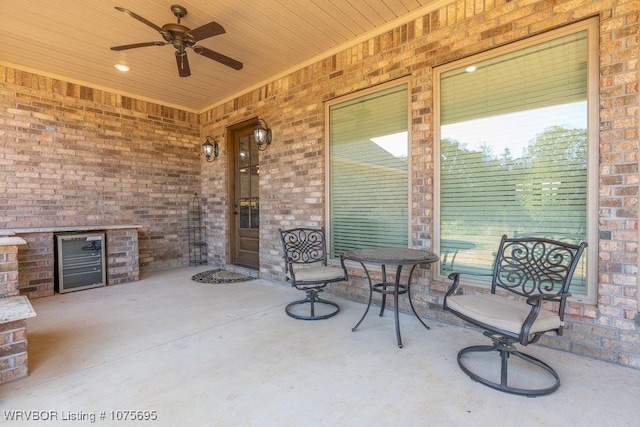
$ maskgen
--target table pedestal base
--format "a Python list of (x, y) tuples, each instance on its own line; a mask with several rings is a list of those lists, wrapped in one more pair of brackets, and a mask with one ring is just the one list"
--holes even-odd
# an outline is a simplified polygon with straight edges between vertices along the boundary
[(411, 295), (410, 288), (412, 276), (416, 265), (412, 266), (408, 279), (407, 284), (400, 284), (402, 265), (398, 265), (394, 283), (387, 281), (385, 264), (381, 266), (382, 278), (382, 282), (373, 284), (370, 273), (363, 262), (360, 262), (367, 276), (370, 291), (368, 305), (362, 317), (352, 329), (353, 332), (358, 328), (368, 313), (369, 309), (371, 305), (373, 292), (382, 294), (381, 310), (379, 315), (382, 317), (385, 309), (387, 295), (393, 295), (395, 325), (398, 347), (402, 348), (402, 342), (399, 322), (398, 299), (398, 295), (407, 294), (408, 296), (411, 308), (414, 314), (426, 329), (431, 329), (422, 320), (417, 313), (411, 299)]

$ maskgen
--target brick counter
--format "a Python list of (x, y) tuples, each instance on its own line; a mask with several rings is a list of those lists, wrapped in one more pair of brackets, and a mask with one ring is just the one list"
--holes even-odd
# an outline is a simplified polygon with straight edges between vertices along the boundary
[(106, 235), (106, 255), (107, 285), (121, 284), (139, 280), (139, 262), (138, 231), (139, 225), (94, 225), (88, 226), (32, 228), (0, 230), (0, 234), (13, 235), (22, 239), (26, 242), (26, 246), (20, 249), (17, 258), (18, 267), (20, 272), (19, 279), (18, 294), (26, 295), (32, 298), (54, 295), (55, 260), (54, 245), (54, 234), (60, 232), (104, 231)]

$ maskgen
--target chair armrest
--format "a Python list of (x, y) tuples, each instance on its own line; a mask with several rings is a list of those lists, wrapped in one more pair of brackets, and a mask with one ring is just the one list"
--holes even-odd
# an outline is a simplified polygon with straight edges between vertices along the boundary
[(491, 277), (493, 274), (479, 273), (471, 273), (453, 272), (448, 275), (448, 279), (453, 280), (452, 286), (448, 290), (445, 296), (445, 298), (455, 294), (460, 283), (460, 277), (465, 276), (487, 277)]
[(530, 305), (536, 305), (544, 300), (545, 301), (559, 301), (564, 298), (570, 297), (572, 293), (561, 293), (557, 294), (535, 294), (528, 297), (526, 301)]
[(285, 264), (285, 278), (288, 282), (291, 278), (295, 284), (295, 276), (293, 268), (293, 259), (286, 255), (283, 257)]
[(345, 276), (345, 280), (348, 281), (348, 273), (345, 265), (344, 260), (345, 259), (343, 254), (340, 255), (340, 260), (341, 266), (343, 269)]
[(570, 296), (570, 293), (561, 293), (559, 294), (538, 294), (532, 295), (527, 298), (526, 303), (531, 306), (531, 310), (523, 324), (520, 335), (520, 343), (524, 345), (531, 343), (528, 338), (530, 329), (537, 318), (539, 313), (542, 308), (543, 301), (560, 301)]
[(453, 281), (452, 285), (447, 291), (444, 298), (443, 303), (443, 309), (446, 310), (448, 309), (447, 302), (447, 298), (455, 294), (459, 286), (460, 282), (460, 277), (464, 275), (465, 276), (479, 276), (489, 277), (493, 276), (490, 274), (472, 273), (468, 273), (454, 272), (449, 274), (448, 278)]

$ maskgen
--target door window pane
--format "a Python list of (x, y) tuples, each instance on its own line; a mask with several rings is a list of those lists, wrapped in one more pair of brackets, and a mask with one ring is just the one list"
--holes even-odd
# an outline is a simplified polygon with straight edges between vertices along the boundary
[(240, 168), (243, 168), (249, 166), (250, 162), (251, 155), (250, 150), (251, 142), (251, 138), (248, 136), (241, 136), (239, 142), (239, 149), (238, 154), (239, 152), (238, 164)]
[(241, 199), (240, 202), (240, 212), (239, 214), (240, 228), (249, 228), (250, 220), (250, 204), (248, 199)]
[(259, 157), (256, 143), (253, 134), (250, 135), (241, 136), (239, 142), (238, 162), (239, 166), (237, 183), (240, 200), (239, 221), (240, 228), (244, 228), (259, 229)]

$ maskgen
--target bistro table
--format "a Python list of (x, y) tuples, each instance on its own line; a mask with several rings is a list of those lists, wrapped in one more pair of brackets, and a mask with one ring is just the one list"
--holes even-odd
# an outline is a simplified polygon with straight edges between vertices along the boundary
[[(431, 252), (415, 249), (406, 248), (376, 247), (351, 250), (341, 255), (343, 259), (356, 261), (361, 264), (367, 276), (369, 283), (369, 301), (366, 309), (362, 317), (351, 331), (355, 331), (365, 318), (371, 305), (373, 292), (382, 293), (382, 300), (380, 316), (384, 313), (387, 295), (393, 295), (395, 316), (395, 326), (398, 346), (402, 349), (402, 343), (399, 324), (398, 301), (398, 295), (407, 293), (412, 311), (425, 328), (430, 329), (420, 318), (412, 304), (410, 287), (412, 275), (417, 265), (434, 263), (440, 258)], [(381, 265), (381, 283), (373, 283), (367, 264)], [(386, 265), (396, 265), (397, 269), (394, 282), (387, 281)], [(400, 284), (402, 267), (406, 265), (411, 267), (406, 284)]]

